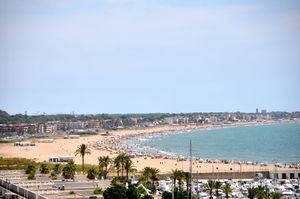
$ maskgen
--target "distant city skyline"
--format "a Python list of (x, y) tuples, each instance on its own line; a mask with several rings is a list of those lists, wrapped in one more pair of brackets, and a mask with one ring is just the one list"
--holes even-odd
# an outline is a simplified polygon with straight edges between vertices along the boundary
[(12, 114), (21, 113), (44, 113), (48, 114), (73, 112), (81, 114), (110, 113), (151, 113), (222, 112), (256, 112), (256, 108), (271, 111), (300, 111), (300, 2), (295, 0), (279, 1), (223, 1), (213, 2), (209, 1), (131, 0), (120, 1), (112, 0), (90, 1), (75, 0), (71, 2), (66, 0), (56, 1), (34, 1), (2, 0), (0, 7), (0, 109)]

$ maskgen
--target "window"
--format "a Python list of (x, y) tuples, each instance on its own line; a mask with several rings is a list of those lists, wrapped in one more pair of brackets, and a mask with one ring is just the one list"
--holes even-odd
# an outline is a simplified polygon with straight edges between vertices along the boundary
[(287, 179), (287, 177), (286, 173), (282, 173), (282, 179)]
[(290, 179), (294, 179), (295, 177), (294, 173), (290, 173)]

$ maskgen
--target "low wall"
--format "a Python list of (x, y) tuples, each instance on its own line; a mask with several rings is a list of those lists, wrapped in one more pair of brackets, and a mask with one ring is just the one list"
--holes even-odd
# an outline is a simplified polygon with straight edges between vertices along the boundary
[(198, 179), (253, 179), (255, 176), (255, 174), (260, 173), (262, 174), (264, 178), (270, 178), (270, 175), (268, 171), (261, 171), (259, 172), (223, 172), (205, 173), (194, 173), (193, 176), (194, 180), (195, 178)]
[[(255, 172), (217, 172), (211, 173), (213, 172), (203, 173), (193, 173), (193, 179), (215, 179), (213, 180), (220, 179), (253, 179), (255, 176), (255, 174), (260, 173), (262, 174), (264, 178), (270, 178), (270, 174), (269, 171), (257, 171)], [(160, 175), (163, 177), (168, 176), (169, 178), (170, 174), (164, 174)]]
[(47, 197), (42, 196), (38, 194), (37, 193), (16, 185), (5, 181), (6, 180), (0, 179), (0, 186), (15, 193), (24, 197), (28, 199), (47, 199)]

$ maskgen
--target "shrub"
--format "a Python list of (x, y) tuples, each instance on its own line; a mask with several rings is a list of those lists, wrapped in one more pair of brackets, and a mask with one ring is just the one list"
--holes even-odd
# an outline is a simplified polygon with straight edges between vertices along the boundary
[(56, 174), (60, 174), (62, 169), (61, 170), (61, 165), (59, 164), (55, 164), (55, 165), (53, 169), (53, 170)]
[(118, 186), (122, 185), (121, 181), (121, 177), (114, 177), (111, 182), (111, 185), (114, 186)]
[(172, 199), (172, 193), (167, 191), (164, 191), (162, 195), (162, 199)]
[(27, 165), (27, 166), (25, 170), (25, 173), (28, 174), (32, 173), (33, 171), (35, 174), (36, 169), (35, 165), (31, 164)]
[(50, 177), (52, 180), (56, 180), (57, 178), (57, 174), (55, 172), (51, 172)]
[(33, 165), (37, 164), (32, 160), (23, 158), (6, 158), (0, 157), (0, 170), (25, 170), (29, 164), (33, 164)]
[(70, 162), (64, 166), (63, 170), (63, 174), (62, 174), (65, 179), (74, 179), (76, 168), (76, 166), (72, 160), (71, 162)]
[(151, 195), (144, 195), (144, 196), (140, 198), (142, 199), (153, 199), (155, 198)]
[(130, 184), (128, 187), (127, 192), (126, 190), (126, 195), (128, 199), (130, 198), (131, 199), (139, 199), (141, 195), (140, 194), (137, 188), (134, 186)]
[(126, 188), (122, 186), (115, 186), (111, 187), (107, 189), (103, 192), (103, 195), (104, 199), (127, 199), (126, 192)]
[(74, 195), (75, 193), (76, 192), (72, 190), (70, 191), (69, 192), (70, 195)]
[(97, 172), (95, 168), (93, 167), (92, 167), (88, 169), (88, 173), (87, 178), (91, 180), (94, 180), (97, 174)]
[(35, 174), (36, 173), (33, 172), (29, 173), (27, 179), (30, 180), (35, 180), (36, 179)]
[(93, 193), (96, 194), (102, 194), (103, 192), (104, 191), (100, 188), (98, 187), (94, 189)]
[(47, 164), (43, 163), (40, 165), (40, 171), (42, 174), (46, 174), (50, 172), (50, 170)]

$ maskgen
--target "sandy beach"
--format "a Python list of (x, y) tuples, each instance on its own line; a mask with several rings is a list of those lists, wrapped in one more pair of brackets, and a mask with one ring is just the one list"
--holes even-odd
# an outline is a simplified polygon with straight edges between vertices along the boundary
[[(30, 139), (29, 142), (35, 142), (36, 146), (17, 147), (12, 143), (0, 144), (0, 157), (20, 157), (32, 159), (39, 162), (48, 161), (51, 156), (70, 156), (74, 157), (74, 153), (77, 147), (81, 144), (87, 144), (91, 150), (91, 155), (86, 155), (85, 162), (89, 164), (93, 164), (98, 165), (98, 156), (109, 155), (110, 157), (114, 157), (121, 151), (116, 147), (118, 142), (128, 139), (128, 137), (175, 131), (182, 131), (203, 128), (212, 128), (211, 125), (198, 126), (194, 125), (167, 125), (165, 126), (159, 126), (140, 129), (127, 129), (110, 131), (110, 136), (105, 136), (102, 134), (90, 136), (84, 136), (77, 139), (73, 139), (55, 138), (52, 143), (39, 143), (37, 139)], [(274, 165), (250, 164), (242, 163), (241, 167), (239, 163), (205, 162), (201, 162), (198, 160), (193, 160), (193, 170), (195, 173), (206, 172), (240, 172), (240, 168), (243, 171), (274, 171)], [(158, 157), (145, 156), (141, 157), (137, 157), (133, 158), (135, 168), (139, 171), (148, 166), (158, 168), (161, 173), (168, 173), (173, 169), (180, 169), (188, 171), (189, 165), (189, 161), (184, 160), (172, 159), (165, 157)], [(81, 163), (81, 158), (77, 155), (74, 160), (79, 164)], [(257, 123), (240, 123), (237, 125), (254, 125)], [(284, 169), (290, 169), (288, 168), (277, 168), (277, 170)]]

